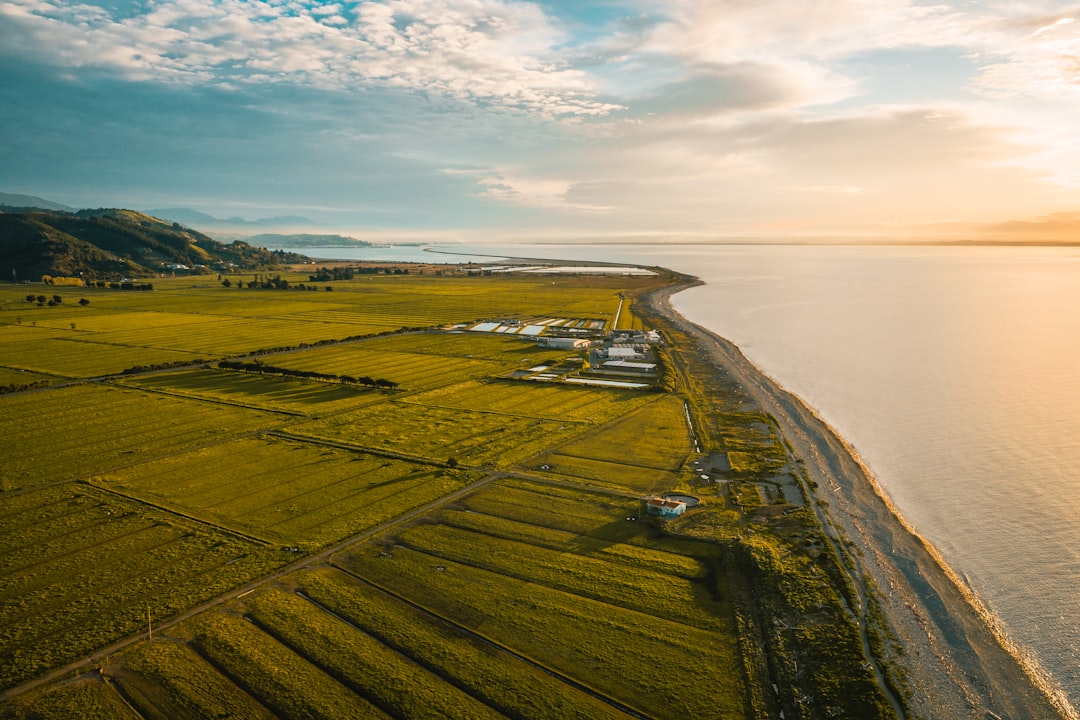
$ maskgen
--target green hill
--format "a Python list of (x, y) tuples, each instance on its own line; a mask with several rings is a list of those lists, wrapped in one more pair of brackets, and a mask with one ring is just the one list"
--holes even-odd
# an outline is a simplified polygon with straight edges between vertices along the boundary
[(142, 277), (173, 271), (198, 273), (230, 267), (248, 269), (304, 260), (303, 256), (271, 251), (242, 242), (222, 243), (191, 229), (134, 211), (117, 209), (98, 209), (73, 212), (35, 210), (0, 214), (0, 278), (33, 279), (42, 275), (91, 277), (95, 278)]

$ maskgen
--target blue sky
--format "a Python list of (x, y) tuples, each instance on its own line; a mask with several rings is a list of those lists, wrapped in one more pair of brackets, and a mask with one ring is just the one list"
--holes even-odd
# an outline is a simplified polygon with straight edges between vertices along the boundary
[(95, 2), (0, 0), (0, 191), (39, 195), (75, 206), (188, 207), (221, 216), (306, 215), (325, 227), (376, 236), (467, 240), (612, 239), (699, 240), (737, 236), (869, 235), (918, 236), (979, 232), (1007, 221), (1028, 221), (1028, 227), (1070, 227), (1080, 203), (1080, 5), (1060, 2), (974, 2), (715, 0), (520, 2), (505, 0), (406, 0), (334, 2), (168, 0)]

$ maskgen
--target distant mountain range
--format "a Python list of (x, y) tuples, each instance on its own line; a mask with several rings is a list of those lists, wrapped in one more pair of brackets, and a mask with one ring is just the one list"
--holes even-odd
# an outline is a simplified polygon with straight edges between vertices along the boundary
[(230, 239), (242, 239), (252, 244), (272, 248), (370, 247), (371, 243), (346, 236), (335, 234), (287, 233), (268, 232), (249, 234), (254, 230), (305, 227), (315, 226), (316, 222), (301, 216), (279, 216), (250, 221), (240, 217), (222, 219), (188, 208), (167, 208), (146, 211), (151, 215), (173, 222), (177, 222)]
[(302, 262), (309, 259), (301, 255), (272, 251), (241, 241), (225, 244), (194, 230), (131, 210), (113, 209), (83, 210), (72, 212), (53, 210), (12, 211), (9, 206), (0, 213), (0, 278), (21, 280), (36, 279), (43, 275), (96, 278), (141, 277), (172, 271), (202, 273), (217, 269), (250, 269), (273, 266), (285, 262)]
[[(191, 233), (212, 232), (219, 240), (240, 241), (253, 245), (270, 248), (290, 248), (371, 247), (372, 243), (347, 236), (331, 234), (260, 232), (254, 231), (317, 226), (315, 222), (303, 216), (281, 216), (252, 220), (236, 217), (223, 219), (189, 208), (159, 208), (140, 213), (136, 211), (123, 211), (142, 215), (150, 220), (160, 220), (167, 224), (181, 225)], [(66, 205), (31, 195), (0, 192), (0, 213), (25, 213), (41, 210), (74, 214), (100, 212), (96, 211), (81, 211)]]
[(13, 210), (26, 209), (41, 209), (74, 212), (77, 209), (62, 204), (40, 198), (35, 196), (0, 192), (0, 211), (9, 212)]
[(331, 234), (277, 234), (265, 233), (250, 236), (246, 238), (247, 242), (269, 248), (322, 248), (373, 247), (372, 243), (347, 236)]
[(210, 229), (222, 229), (235, 231), (264, 229), (269, 228), (283, 228), (312, 227), (318, 224), (312, 220), (302, 216), (278, 216), (254, 220), (249, 220), (236, 216), (229, 218), (223, 219), (189, 208), (163, 208), (147, 210), (147, 214), (166, 220), (205, 230)]

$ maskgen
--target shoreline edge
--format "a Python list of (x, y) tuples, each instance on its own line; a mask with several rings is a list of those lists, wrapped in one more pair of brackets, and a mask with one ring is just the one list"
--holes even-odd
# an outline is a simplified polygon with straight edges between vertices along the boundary
[(705, 283), (698, 278), (666, 269), (678, 281), (643, 293), (638, 300), (651, 311), (701, 343), (713, 366), (727, 371), (776, 422), (794, 457), (802, 460), (807, 479), (818, 483), (810, 501), (826, 500), (828, 521), (855, 552), (848, 554), (852, 570), (874, 580), (876, 599), (890, 629), (899, 639), (904, 654), (879, 660), (904, 667), (908, 707), (915, 718), (1053, 718), (1080, 720), (1080, 716), (1039, 663), (1009, 637), (999, 621), (935, 547), (906, 520), (852, 446), (812, 408), (756, 366), (733, 342), (681, 315), (671, 303), (672, 295)]

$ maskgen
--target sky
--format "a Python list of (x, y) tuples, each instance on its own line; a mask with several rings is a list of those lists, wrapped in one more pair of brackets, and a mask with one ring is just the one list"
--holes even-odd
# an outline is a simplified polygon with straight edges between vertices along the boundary
[(790, 237), (1080, 237), (1080, 4), (1034, 0), (912, 2), (905, 0), (550, 0), (391, 0), (364, 2), (269, 0), (0, 0), (0, 191), (35, 195), (78, 207), (191, 208), (220, 217), (304, 216), (324, 227), (367, 237), (408, 237), (463, 241), (548, 239), (677, 241)]

